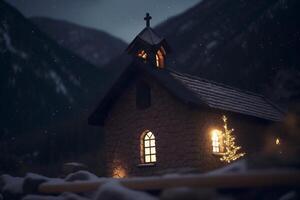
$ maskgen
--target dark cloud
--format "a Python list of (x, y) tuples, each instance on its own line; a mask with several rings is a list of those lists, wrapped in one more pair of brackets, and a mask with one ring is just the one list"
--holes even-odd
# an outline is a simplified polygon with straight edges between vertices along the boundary
[(129, 41), (143, 28), (144, 24), (143, 18), (146, 12), (150, 12), (153, 18), (152, 24), (155, 25), (166, 19), (183, 11), (201, 1), (202, 0), (5, 0), (16, 7), (25, 15), (29, 17), (32, 16), (45, 16), (53, 18), (62, 19), (98, 29), (104, 30), (127, 41)]

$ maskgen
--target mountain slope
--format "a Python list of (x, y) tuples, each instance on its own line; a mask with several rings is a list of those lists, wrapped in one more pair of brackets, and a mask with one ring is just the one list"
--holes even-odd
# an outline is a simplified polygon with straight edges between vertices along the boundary
[[(97, 102), (97, 96), (105, 89), (110, 78), (107, 70), (100, 69), (77, 56), (60, 46), (42, 32), (15, 9), (4, 2), (0, 0), (0, 158), (1, 162), (0, 172), (15, 172), (31, 163), (43, 163), (47, 166), (50, 161), (57, 163), (60, 159), (65, 161), (66, 155), (72, 153), (77, 156), (89, 148), (97, 148), (98, 144), (90, 145), (87, 138), (91, 141), (100, 141), (92, 139), (95, 132), (88, 127), (87, 118)], [(87, 132), (90, 137), (85, 137)]]
[(127, 44), (121, 40), (114, 37), (104, 32), (97, 30), (80, 26), (72, 23), (61, 20), (56, 20), (48, 18), (42, 17), (34, 17), (29, 19), (36, 25), (45, 33), (64, 47), (95, 65), (100, 66), (107, 64), (110, 60), (123, 52)]
[(299, 91), (300, 85), (299, 81), (300, 77), (300, 60), (296, 53), (300, 50), (300, 15), (298, 11), (300, 7), (300, 2), (296, 0), (257, 0), (251, 1), (239, 0), (235, 1), (225, 0), (205, 0), (182, 14), (168, 20), (156, 28), (164, 35), (173, 49), (173, 54), (169, 55), (170, 66), (178, 70), (194, 74), (238, 87), (262, 93), (269, 96), (278, 101), (284, 102), (295, 101), (300, 97)]
[(30, 127), (38, 117), (42, 121), (48, 120), (52, 114), (61, 111), (68, 110), (70, 106), (75, 107), (81, 105), (89, 96), (91, 86), (99, 84), (101, 82), (96, 75), (100, 73), (98, 69), (62, 48), (57, 45), (42, 33), (13, 8), (1, 1), (0, 2), (0, 19), (1, 23), (0, 32), (1, 38), (0, 43), (1, 49), (0, 54), (1, 70), (0, 77), (1, 83), (1, 116), (2, 128), (9, 129), (7, 126), (11, 126), (17, 129), (23, 130)]

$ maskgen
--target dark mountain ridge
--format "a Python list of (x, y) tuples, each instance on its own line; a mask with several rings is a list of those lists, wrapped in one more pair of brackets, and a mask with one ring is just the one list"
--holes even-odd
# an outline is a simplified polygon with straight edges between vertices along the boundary
[(127, 44), (121, 40), (109, 34), (102, 31), (90, 28), (85, 27), (72, 23), (63, 20), (59, 20), (42, 17), (34, 17), (29, 19), (36, 25), (45, 33), (59, 44), (64, 47), (68, 49), (79, 56), (87, 60), (93, 64), (97, 66), (101, 66), (106, 64), (113, 58), (121, 54), (124, 50)]
[(295, 102), (299, 100), (300, 76), (299, 68), (300, 60), (296, 53), (300, 50), (300, 15), (298, 11), (300, 7), (300, 2), (296, 0), (257, 0), (251, 1), (239, 0), (235, 1), (225, 0), (205, 0), (194, 7), (183, 13), (168, 20), (157, 27), (158, 32), (165, 36), (173, 49), (173, 54), (169, 54), (169, 66), (178, 70), (241, 88), (265, 94), (275, 100), (284, 103)]
[(80, 150), (82, 155), (86, 149), (97, 146), (85, 142), (85, 133), (89, 133), (90, 139), (94, 133), (87, 124), (87, 117), (97, 102), (97, 96), (106, 88), (109, 77), (107, 70), (99, 68), (80, 58), (59, 45), (43, 33), (14, 8), (0, 0), (0, 95), (1, 99), (0, 110), (0, 173), (5, 170), (15, 172), (31, 163), (38, 163), (49, 164), (49, 159), (56, 163), (63, 157), (71, 152), (75, 154)]

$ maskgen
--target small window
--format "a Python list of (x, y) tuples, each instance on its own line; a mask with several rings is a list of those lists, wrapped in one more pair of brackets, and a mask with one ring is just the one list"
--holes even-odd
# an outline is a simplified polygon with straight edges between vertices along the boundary
[(223, 153), (224, 150), (223, 145), (222, 136), (222, 132), (220, 130), (214, 129), (214, 131), (213, 129), (211, 133), (212, 147), (212, 152), (215, 154), (219, 154)]
[(137, 83), (136, 90), (136, 107), (139, 109), (145, 109), (149, 107), (150, 107), (151, 103), (151, 90), (150, 86), (146, 83), (142, 81), (141, 81)]
[(157, 51), (156, 56), (156, 66), (159, 68), (164, 68), (164, 57), (163, 50), (161, 49)]
[(137, 55), (139, 56), (137, 57), (140, 57), (145, 60), (146, 60), (148, 55), (147, 54), (144, 50), (140, 50), (142, 51), (139, 51)]
[(144, 164), (154, 163), (157, 161), (156, 156), (156, 147), (155, 138), (154, 134), (150, 131), (146, 131), (142, 134), (141, 141), (141, 162)]

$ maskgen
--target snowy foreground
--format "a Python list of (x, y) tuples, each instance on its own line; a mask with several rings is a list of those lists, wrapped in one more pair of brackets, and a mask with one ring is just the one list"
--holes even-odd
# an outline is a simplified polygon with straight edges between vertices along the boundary
[(17, 177), (13, 177), (9, 175), (2, 175), (0, 180), (1, 182), (1, 190), (3, 194), (1, 198), (4, 196), (9, 199), (39, 200), (79, 200), (96, 199), (94, 200), (103, 199), (122, 199), (126, 200), (133, 199), (131, 200), (138, 199), (153, 200), (157, 198), (148, 195), (147, 193), (130, 190), (123, 187), (115, 180), (108, 180), (107, 183), (97, 190), (92, 192), (78, 195), (71, 193), (64, 193), (57, 196), (42, 195), (37, 191), (33, 191), (36, 189), (35, 186), (43, 182), (48, 182), (52, 184), (67, 182), (84, 181), (93, 181), (104, 180), (86, 171), (80, 171), (69, 175), (64, 179), (52, 178), (48, 178), (40, 175), (29, 173), (23, 178)]
[[(57, 178), (49, 178), (37, 174), (29, 173), (24, 177), (13, 177), (9, 175), (2, 175), (0, 178), (0, 200), (10, 200), (14, 199), (31, 200), (154, 200), (161, 199), (166, 200), (203, 199), (218, 199), (222, 200), (241, 199), (267, 199), (290, 200), (299, 199), (299, 184), (291, 187), (262, 188), (240, 189), (216, 189), (194, 188), (182, 187), (166, 189), (159, 191), (150, 191), (146, 192), (129, 189), (125, 187), (120, 183), (120, 179), (100, 178), (93, 174), (87, 171), (78, 171), (78, 172), (70, 174), (63, 179)], [(101, 186), (94, 190), (89, 192), (74, 193), (66, 192), (58, 194), (44, 194), (40, 193), (39, 187), (41, 183), (46, 183), (52, 185), (58, 185), (70, 183), (93, 183), (96, 182), (104, 182)], [(234, 171), (245, 172), (246, 170), (244, 167), (243, 163), (236, 163), (238, 164), (205, 174), (205, 176), (209, 177)], [(177, 177), (182, 177), (182, 175), (176, 174), (163, 175), (162, 178)], [(144, 180), (148, 178), (140, 178)], [(191, 176), (197, 176), (196, 174)]]

